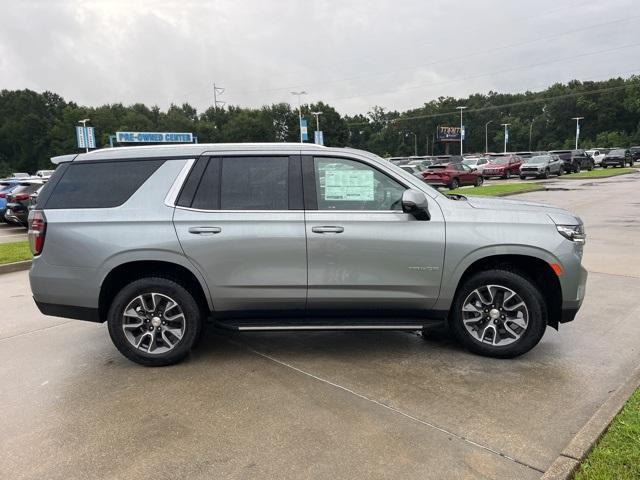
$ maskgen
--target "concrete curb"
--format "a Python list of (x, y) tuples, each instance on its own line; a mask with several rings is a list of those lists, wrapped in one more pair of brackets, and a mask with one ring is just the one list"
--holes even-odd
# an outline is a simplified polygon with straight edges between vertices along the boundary
[(26, 261), (14, 262), (13, 263), (3, 264), (0, 265), (0, 274), (10, 273), (19, 271), (28, 270), (30, 269), (32, 263), (31, 259)]
[(640, 386), (640, 366), (632, 372), (628, 380), (613, 393), (586, 423), (568, 444), (541, 478), (545, 480), (566, 480), (571, 479), (582, 462), (606, 430), (613, 419), (618, 414), (634, 391)]
[[(604, 180), (610, 178), (614, 178), (620, 176), (638, 173), (639, 170), (636, 170), (632, 172), (622, 172), (606, 176), (598, 177), (599, 176), (591, 177), (575, 177), (565, 176), (559, 177), (559, 180)], [(636, 168), (634, 167), (628, 167), (631, 168)]]

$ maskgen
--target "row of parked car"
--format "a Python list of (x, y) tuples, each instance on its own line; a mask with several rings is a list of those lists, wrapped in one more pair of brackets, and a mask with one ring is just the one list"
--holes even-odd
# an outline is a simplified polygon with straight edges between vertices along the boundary
[(11, 177), (0, 179), (0, 221), (7, 223), (22, 225), (26, 227), (28, 218), (29, 211), (35, 207), (38, 194), (52, 174), (54, 170), (39, 170), (36, 174), (32, 176), (27, 173), (14, 173)]
[(445, 186), (452, 189), (467, 185), (481, 186), (485, 178), (501, 178), (508, 179), (515, 175), (523, 179), (529, 177), (544, 178), (565, 173), (577, 173), (583, 170), (592, 170), (597, 167), (617, 167), (632, 166), (635, 160), (640, 160), (640, 146), (629, 149), (618, 148), (585, 150), (581, 149), (569, 150), (551, 150), (553, 151), (491, 153), (484, 155), (469, 155), (463, 157), (456, 155), (393, 157), (388, 160), (422, 179), (433, 186)]

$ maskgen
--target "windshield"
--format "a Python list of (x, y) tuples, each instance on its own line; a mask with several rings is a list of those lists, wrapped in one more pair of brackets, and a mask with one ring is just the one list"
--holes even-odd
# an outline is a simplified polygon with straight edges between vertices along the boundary
[(509, 162), (509, 158), (505, 157), (494, 157), (496, 158), (492, 158), (488, 161), (492, 164), (494, 164), (501, 165), (506, 164)]
[(551, 160), (551, 157), (547, 156), (535, 156), (528, 160), (527, 163), (534, 164), (541, 164), (546, 163)]
[(468, 165), (477, 165), (479, 159), (466, 159), (461, 163)]
[(607, 155), (616, 156), (624, 156), (625, 154), (625, 150), (621, 149), (615, 149), (617, 150), (613, 150)]

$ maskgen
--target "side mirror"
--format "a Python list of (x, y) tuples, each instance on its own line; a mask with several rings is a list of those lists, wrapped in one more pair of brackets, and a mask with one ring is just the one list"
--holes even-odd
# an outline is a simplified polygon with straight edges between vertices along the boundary
[(426, 195), (421, 191), (413, 189), (406, 189), (402, 196), (402, 206), (403, 212), (410, 214), (418, 220), (430, 220), (431, 217), (428, 208), (428, 203)]

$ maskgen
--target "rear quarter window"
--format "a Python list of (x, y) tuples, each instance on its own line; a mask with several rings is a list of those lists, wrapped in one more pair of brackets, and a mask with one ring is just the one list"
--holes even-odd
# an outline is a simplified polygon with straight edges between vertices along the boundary
[(141, 160), (135, 161), (99, 162), (89, 163), (71, 163), (55, 186), (44, 206), (47, 209), (105, 208), (121, 206), (166, 160)]

